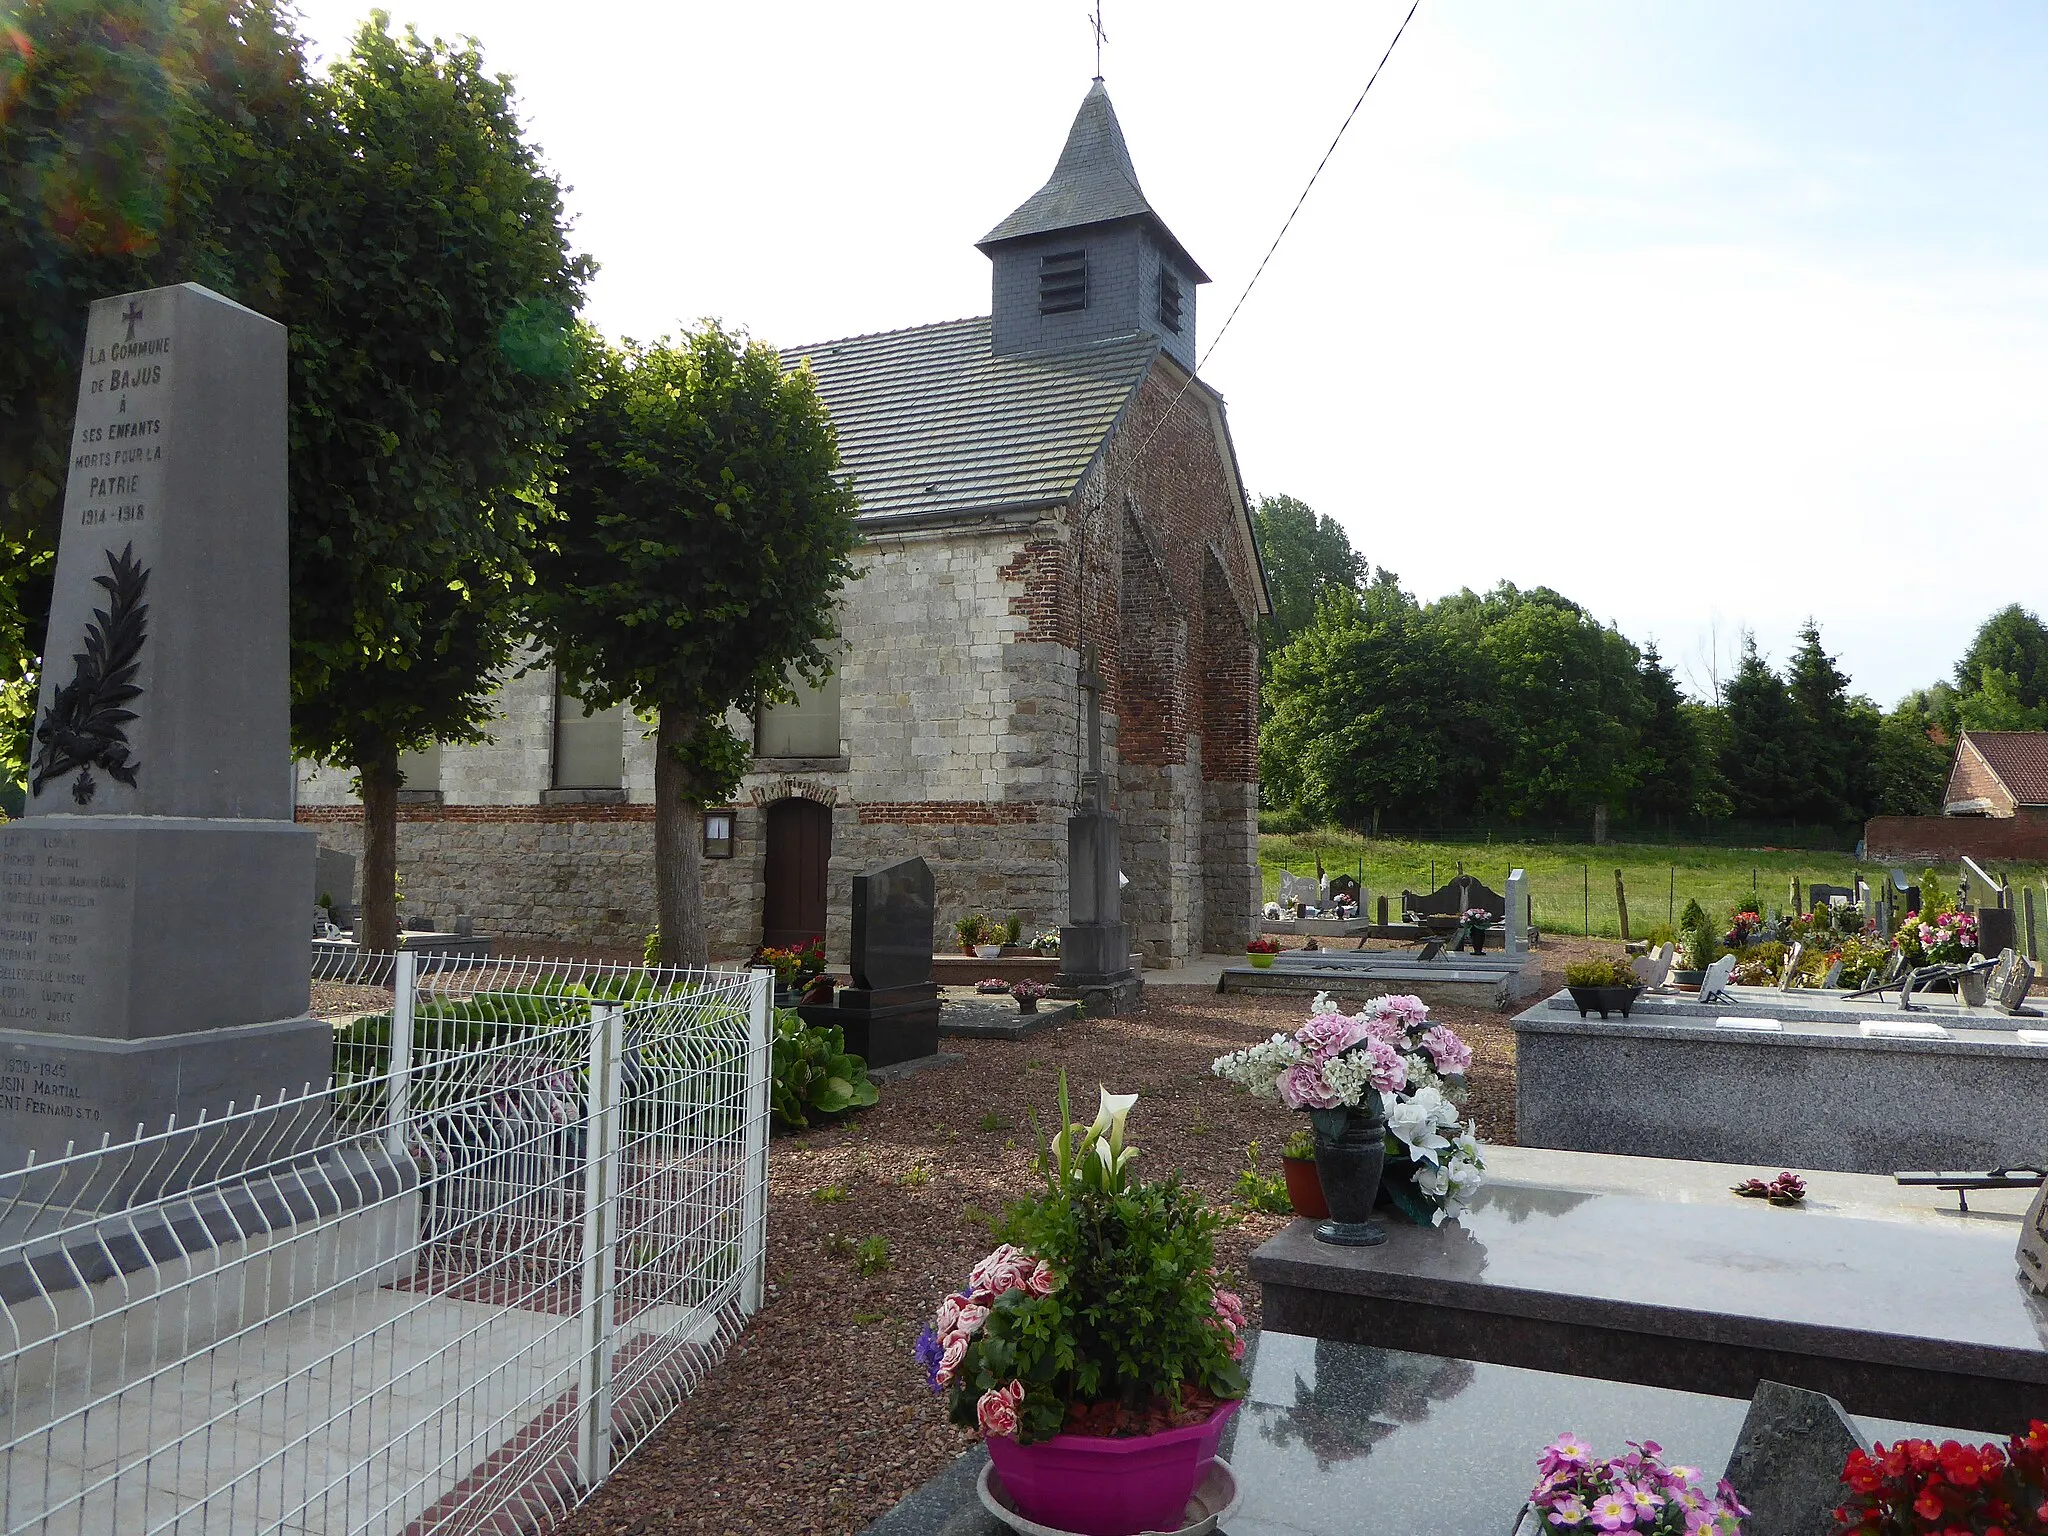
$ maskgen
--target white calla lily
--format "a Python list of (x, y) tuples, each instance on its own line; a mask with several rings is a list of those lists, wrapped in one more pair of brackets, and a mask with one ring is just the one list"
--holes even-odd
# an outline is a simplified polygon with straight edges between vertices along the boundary
[(1112, 1154), (1121, 1151), (1126, 1120), (1140, 1097), (1136, 1094), (1121, 1095), (1113, 1094), (1105, 1087), (1099, 1087), (1100, 1101), (1098, 1115), (1092, 1128), (1097, 1134), (1106, 1136)]

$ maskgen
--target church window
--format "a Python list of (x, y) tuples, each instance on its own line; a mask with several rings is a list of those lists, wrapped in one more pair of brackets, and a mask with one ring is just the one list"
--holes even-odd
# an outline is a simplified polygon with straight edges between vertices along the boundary
[(836, 671), (816, 687), (793, 675), (790, 680), (797, 697), (765, 706), (760, 713), (756, 730), (756, 756), (763, 758), (794, 758), (815, 759), (838, 758), (841, 753), (841, 674)]
[(1177, 274), (1168, 267), (1162, 264), (1159, 271), (1158, 288), (1158, 321), (1170, 332), (1178, 334), (1182, 327), (1182, 306), (1181, 285)]
[(590, 712), (566, 685), (557, 684), (552, 784), (555, 789), (621, 789), (623, 780), (624, 706)]
[(441, 744), (437, 741), (418, 751), (399, 753), (397, 764), (402, 781), (401, 792), (428, 793), (441, 791)]
[(1073, 250), (1045, 255), (1040, 258), (1040, 282), (1039, 311), (1043, 315), (1082, 311), (1087, 308), (1088, 296), (1086, 250)]

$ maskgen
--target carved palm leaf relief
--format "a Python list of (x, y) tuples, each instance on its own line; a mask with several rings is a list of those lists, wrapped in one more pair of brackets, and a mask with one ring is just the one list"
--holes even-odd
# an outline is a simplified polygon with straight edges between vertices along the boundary
[(146, 633), (148, 571), (133, 558), (131, 542), (119, 556), (107, 551), (110, 573), (93, 578), (109, 595), (108, 607), (96, 610), (84, 633), (84, 649), (74, 655), (75, 676), (56, 693), (35, 733), (38, 744), (32, 791), (39, 794), (47, 781), (77, 769), (79, 775), (71, 790), (77, 804), (89, 804), (97, 787), (91, 771), (97, 766), (119, 782), (133, 786), (140, 764), (130, 759), (126, 727), (138, 714), (128, 706), (145, 691), (135, 681)]

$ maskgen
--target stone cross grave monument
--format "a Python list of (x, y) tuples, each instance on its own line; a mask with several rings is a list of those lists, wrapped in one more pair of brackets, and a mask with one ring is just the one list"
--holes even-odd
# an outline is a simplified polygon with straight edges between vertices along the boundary
[(294, 825), (288, 733), (286, 334), (280, 325), (194, 284), (99, 300), (89, 315), (24, 817), (0, 831), (0, 1167), (133, 1133), (323, 1083), (331, 1070), (331, 1030), (308, 1016), (307, 893), (313, 881), (314, 835)]
[(1102, 685), (1093, 644), (1083, 646), (1080, 670), (1087, 766), (1081, 786), (1080, 806), (1069, 821), (1069, 887), (1070, 923), (1061, 928), (1060, 985), (1063, 991), (1080, 998), (1091, 1013), (1121, 1013), (1134, 1006), (1142, 995), (1142, 979), (1131, 966), (1128, 932), (1121, 918), (1121, 880), (1118, 823), (1108, 806), (1107, 782), (1102, 763), (1100, 705)]

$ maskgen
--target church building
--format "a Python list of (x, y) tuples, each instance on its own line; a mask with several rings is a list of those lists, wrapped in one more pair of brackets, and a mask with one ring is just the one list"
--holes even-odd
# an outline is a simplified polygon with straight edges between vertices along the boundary
[[(1067, 830), (1088, 765), (1083, 679), (1100, 676), (1101, 757), (1109, 805), (1121, 818), (1125, 921), (1148, 966), (1239, 948), (1257, 925), (1257, 620), (1271, 608), (1221, 397), (1194, 376), (1198, 288), (1209, 280), (1144, 196), (1107, 91), (1097, 79), (1084, 99), (1050, 180), (977, 243), (992, 265), (991, 314), (787, 349), (785, 362), (813, 370), (860, 503), (859, 577), (842, 594), (839, 666), (830, 682), (747, 723), (756, 755), (736, 802), (706, 816), (705, 908), (715, 957), (824, 934), (834, 963), (844, 965), (853, 875), (920, 854), (936, 874), (942, 928), (968, 912), (1019, 918), (1028, 936), (1067, 917)], [(398, 849), (407, 923), (469, 914), (479, 933), (635, 946), (653, 925), (651, 744), (641, 723), (616, 710), (587, 716), (542, 664), (506, 682), (491, 743), (438, 750), (407, 762)], [(342, 773), (300, 765), (298, 813), (330, 845), (359, 852), (361, 818)]]

